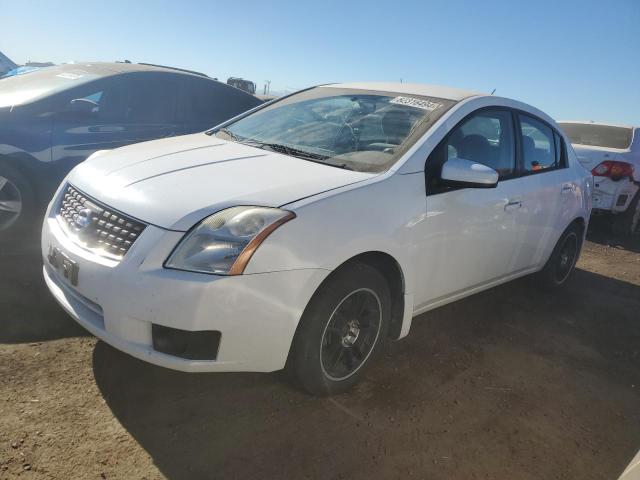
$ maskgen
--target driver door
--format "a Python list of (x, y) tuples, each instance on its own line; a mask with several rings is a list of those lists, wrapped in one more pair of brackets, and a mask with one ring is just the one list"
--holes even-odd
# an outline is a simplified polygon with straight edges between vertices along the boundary
[[(515, 218), (521, 203), (517, 186), (512, 180), (516, 174), (516, 154), (513, 115), (508, 109), (484, 109), (472, 114), (454, 127), (429, 157), (426, 164), (426, 219), (422, 222), (417, 261), (419, 267), (417, 274), (418, 285), (415, 301), (416, 309), (423, 310), (436, 306), (509, 275), (512, 271), (512, 258), (522, 233)], [(489, 166), (500, 173), (496, 188), (465, 188), (457, 186), (447, 186), (440, 178), (442, 166), (450, 158), (461, 158)]]

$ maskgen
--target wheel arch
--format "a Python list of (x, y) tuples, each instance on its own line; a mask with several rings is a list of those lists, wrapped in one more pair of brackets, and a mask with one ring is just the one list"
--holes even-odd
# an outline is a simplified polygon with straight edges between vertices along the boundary
[(581, 228), (583, 235), (586, 233), (587, 226), (587, 222), (583, 216), (578, 216), (571, 221), (568, 226), (574, 225), (574, 224), (579, 226)]
[(412, 308), (412, 305), (405, 305), (405, 275), (399, 263), (393, 256), (388, 253), (380, 251), (367, 251), (353, 256), (343, 262), (328, 275), (319, 286), (316, 291), (323, 287), (326, 283), (330, 281), (335, 274), (356, 263), (362, 263), (374, 268), (380, 272), (386, 279), (390, 289), (392, 306), (391, 307), (391, 324), (389, 330), (389, 337), (396, 339), (400, 338), (403, 331), (403, 323), (405, 316), (405, 308)]
[(578, 226), (581, 230), (580, 245), (580, 251), (581, 249), (586, 237), (588, 222), (582, 215), (578, 215), (570, 221), (567, 225), (554, 240), (553, 243), (549, 249), (548, 253), (544, 259), (544, 263), (542, 265), (543, 269), (551, 257), (556, 246), (565, 233), (568, 229), (574, 226)]
[(13, 153), (0, 153), (0, 170), (4, 167), (7, 168), (12, 169), (19, 173), (29, 185), (33, 191), (40, 201), (38, 193), (42, 190), (42, 184), (40, 177), (37, 173), (37, 166), (40, 162), (36, 158), (29, 154), (24, 152), (15, 152)]

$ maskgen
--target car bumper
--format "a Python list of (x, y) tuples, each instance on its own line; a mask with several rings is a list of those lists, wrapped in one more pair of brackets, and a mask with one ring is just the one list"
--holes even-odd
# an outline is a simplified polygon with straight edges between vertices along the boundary
[(593, 207), (594, 210), (604, 211), (616, 213), (621, 213), (627, 210), (639, 188), (635, 183), (626, 178), (618, 181), (614, 181), (609, 178), (594, 176)]
[[(321, 269), (306, 269), (234, 276), (217, 276), (164, 269), (161, 264), (183, 234), (148, 226), (121, 262), (104, 259), (74, 243), (60, 227), (56, 219), (48, 216), (44, 223), (42, 236), (43, 270), (45, 281), (54, 297), (73, 318), (93, 334), (111, 345), (137, 358), (165, 367), (188, 372), (221, 371), (275, 371), (284, 367), (296, 327), (310, 298), (329, 272)], [(221, 334), (216, 360), (192, 360), (156, 351), (153, 346), (152, 324), (188, 331), (216, 330)], [(78, 265), (78, 280), (75, 286), (48, 262), (47, 254), (54, 247)]]

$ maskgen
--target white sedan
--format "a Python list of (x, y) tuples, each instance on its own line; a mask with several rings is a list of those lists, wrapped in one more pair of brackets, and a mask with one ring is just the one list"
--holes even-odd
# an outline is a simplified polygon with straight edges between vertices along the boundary
[(540, 284), (557, 287), (567, 280), (579, 255), (591, 209), (591, 176), (580, 166), (568, 141), (549, 115), (517, 101), (443, 87), (386, 83), (351, 83), (310, 88), (259, 107), (205, 133), (155, 141), (97, 153), (69, 173), (50, 204), (41, 235), (45, 280), (56, 299), (81, 325), (106, 342), (138, 358), (173, 369), (192, 372), (235, 371), (275, 371), (286, 367), (302, 388), (317, 395), (341, 392), (357, 382), (386, 339), (406, 336), (416, 315), (513, 279), (538, 271)]
[(615, 233), (622, 235), (640, 235), (640, 128), (591, 122), (558, 122), (573, 144), (579, 162), (594, 175), (594, 186), (593, 205), (594, 213), (610, 215)]

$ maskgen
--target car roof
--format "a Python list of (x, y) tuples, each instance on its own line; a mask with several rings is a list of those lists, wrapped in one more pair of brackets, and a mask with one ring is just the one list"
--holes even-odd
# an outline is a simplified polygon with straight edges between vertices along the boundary
[(54, 69), (60, 73), (76, 73), (80, 71), (90, 74), (103, 77), (132, 72), (169, 72), (180, 73), (208, 78), (207, 76), (201, 73), (177, 68), (142, 63), (112, 62), (81, 62), (77, 63), (62, 64), (46, 68), (49, 72)]
[(350, 83), (341, 83), (325, 85), (322, 87), (366, 90), (404, 94), (425, 96), (457, 101), (476, 96), (485, 96), (489, 94), (473, 91), (460, 89), (444, 86), (411, 83), (389, 82), (354, 82)]
[(620, 127), (624, 128), (635, 129), (640, 128), (632, 125), (624, 124), (619, 124), (603, 122), (587, 121), (580, 120), (576, 121), (572, 120), (559, 120), (555, 123), (561, 124), (565, 123), (578, 124), (585, 124), (603, 126)]

